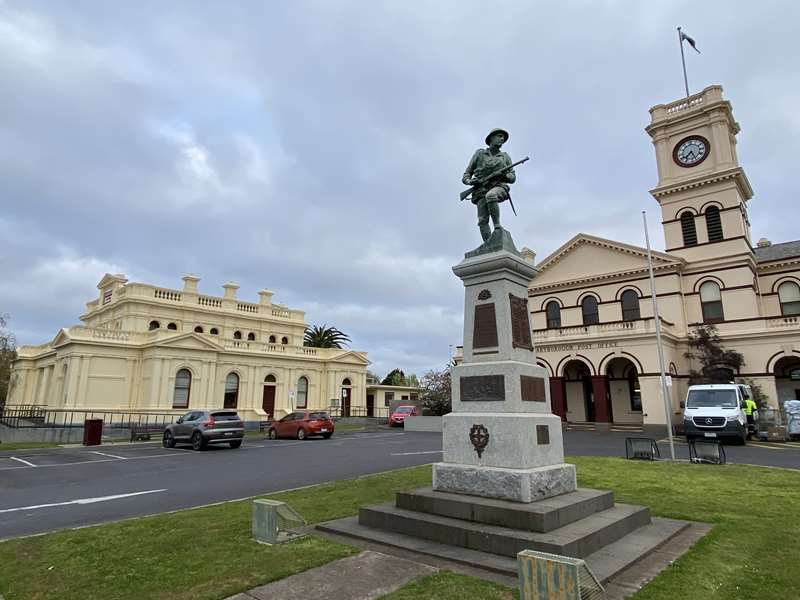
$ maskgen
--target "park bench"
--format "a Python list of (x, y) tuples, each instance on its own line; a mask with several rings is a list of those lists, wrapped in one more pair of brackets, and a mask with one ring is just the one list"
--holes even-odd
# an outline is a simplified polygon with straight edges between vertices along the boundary
[(130, 442), (150, 440), (152, 435), (156, 434), (160, 437), (165, 428), (163, 425), (149, 424), (132, 424), (130, 428), (131, 434)]

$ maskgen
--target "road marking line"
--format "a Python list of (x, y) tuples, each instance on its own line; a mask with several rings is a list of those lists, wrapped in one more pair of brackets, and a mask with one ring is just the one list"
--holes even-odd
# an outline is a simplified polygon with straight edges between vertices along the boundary
[(7, 458), (14, 460), (24, 464), (30, 467), (37, 467), (37, 465), (17, 457), (12, 456)]
[(762, 443), (757, 443), (752, 441), (747, 443), (748, 446), (750, 446), (767, 449), (776, 450), (786, 450), (786, 448), (774, 445), (770, 445)]
[(91, 453), (99, 455), (113, 458), (123, 460), (127, 460), (128, 458), (126, 457), (115, 455), (105, 453), (97, 451), (88, 451)]
[(90, 498), (78, 499), (64, 502), (35, 505), (5, 509), (0, 509), (0, 513), (6, 513), (62, 506), (78, 504), (77, 505), (89, 504), (114, 500), (136, 496), (157, 493), (167, 491), (167, 489), (157, 489), (109, 496)]
[(435, 450), (433, 451), (421, 451), (415, 452), (395, 453), (391, 453), (390, 456), (399, 456), (418, 455), (433, 454), (442, 453), (444, 450)]
[[(33, 467), (38, 468), (47, 468), (71, 466), (89, 464), (96, 464), (114, 461), (118, 459), (98, 459), (96, 460), (82, 461), (67, 463), (46, 464), (40, 465), (35, 465), (31, 464), (30, 467), (25, 466), (15, 467), (6, 467), (0, 468), (0, 471), (16, 469), (21, 469)], [(130, 457), (126, 460), (135, 460), (148, 459), (160, 457), (178, 456), (181, 454), (175, 453), (171, 453), (167, 454), (161, 454), (146, 456), (136, 456)], [(200, 455), (200, 453), (191, 453), (194, 455)]]

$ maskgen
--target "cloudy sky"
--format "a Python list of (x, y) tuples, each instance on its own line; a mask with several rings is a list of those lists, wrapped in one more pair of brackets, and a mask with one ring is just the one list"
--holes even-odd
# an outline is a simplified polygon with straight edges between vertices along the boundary
[[(306, 310), (309, 323), (335, 325), (351, 335), (354, 349), (367, 350), (380, 376), (396, 366), (417, 374), (445, 365), (451, 344), (461, 344), (462, 290), (450, 267), (480, 242), (472, 205), (458, 202), (463, 168), (490, 128), (501, 126), (512, 132), (506, 148), (514, 159), (529, 154), (534, 159), (519, 169), (514, 198), (520, 216), (502, 215), (518, 246), (529, 246), (542, 258), (579, 231), (642, 245), (641, 209), (658, 225), (658, 207), (647, 191), (657, 183), (652, 147), (645, 131), (650, 106), (679, 98), (683, 92), (676, 25), (694, 37), (702, 54), (687, 53), (691, 89), (722, 83), (742, 128), (737, 149), (756, 193), (750, 208), (754, 236), (782, 242), (799, 238), (794, 172), (800, 152), (799, 4), (795, 2), (471, 1), (151, 1), (0, 0), (0, 265), (0, 312), (8, 313), (20, 344), (39, 344), (52, 338), (59, 327), (75, 324), (104, 272), (120, 272), (137, 281), (178, 288), (185, 273), (197, 273), (203, 293), (220, 294), (227, 279), (240, 283), (239, 297), (254, 301), (263, 286), (275, 291), (275, 300)], [(653, 227), (654, 247), (663, 248), (662, 232)]]

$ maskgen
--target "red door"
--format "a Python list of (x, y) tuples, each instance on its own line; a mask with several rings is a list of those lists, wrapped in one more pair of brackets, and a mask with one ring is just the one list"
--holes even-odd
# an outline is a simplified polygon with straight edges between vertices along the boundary
[(272, 385), (265, 385), (263, 389), (262, 405), (262, 409), (267, 413), (269, 419), (273, 418), (275, 407), (275, 394), (276, 386)]

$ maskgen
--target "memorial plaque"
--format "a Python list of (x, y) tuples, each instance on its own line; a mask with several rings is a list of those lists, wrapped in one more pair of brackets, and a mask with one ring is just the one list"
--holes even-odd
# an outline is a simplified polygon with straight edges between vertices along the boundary
[(536, 425), (537, 441), (537, 445), (549, 445), (550, 441), (549, 434), (549, 427), (546, 425)]
[(460, 378), (460, 399), (464, 402), (482, 402), (505, 401), (504, 375), (484, 375), (482, 376), (468, 376)]
[(494, 303), (475, 305), (474, 318), (473, 341), (473, 348), (495, 347), (498, 346), (498, 336)]
[(512, 344), (514, 348), (523, 348), (533, 350), (530, 325), (529, 320), (527, 299), (519, 297), (509, 294), (512, 331)]
[(546, 402), (545, 381), (543, 378), (520, 375), (521, 400), (525, 402)]

